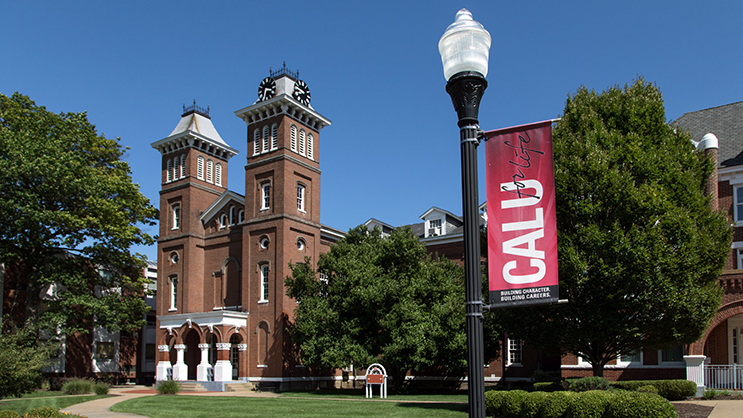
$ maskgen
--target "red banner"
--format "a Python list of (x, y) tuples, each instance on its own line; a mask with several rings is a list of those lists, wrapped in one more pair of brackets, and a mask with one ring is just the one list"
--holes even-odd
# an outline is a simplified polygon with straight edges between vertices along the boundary
[(543, 121), (530, 124), (485, 132), (485, 149), (487, 192), (489, 287), (490, 303), (492, 307), (554, 303), (558, 301), (557, 241), (553, 157), (552, 159), (552, 121)]

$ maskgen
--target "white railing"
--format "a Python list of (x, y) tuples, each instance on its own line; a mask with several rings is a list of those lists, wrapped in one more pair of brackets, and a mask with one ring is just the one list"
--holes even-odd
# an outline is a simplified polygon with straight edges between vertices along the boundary
[(743, 365), (704, 365), (704, 380), (706, 388), (715, 389), (743, 389)]

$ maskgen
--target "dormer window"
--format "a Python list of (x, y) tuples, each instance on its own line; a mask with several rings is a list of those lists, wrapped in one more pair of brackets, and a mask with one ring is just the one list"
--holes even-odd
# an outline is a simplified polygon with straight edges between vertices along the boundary
[(429, 225), (428, 232), (427, 236), (437, 236), (442, 235), (442, 220), (440, 219), (434, 219), (429, 221)]
[(229, 211), (229, 215), (230, 225), (235, 225), (236, 221), (236, 215), (237, 215), (235, 206), (230, 206)]

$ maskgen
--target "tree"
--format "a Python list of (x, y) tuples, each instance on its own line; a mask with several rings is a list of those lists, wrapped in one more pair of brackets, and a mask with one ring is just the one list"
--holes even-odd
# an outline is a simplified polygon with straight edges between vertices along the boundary
[[(320, 255), (315, 272), (309, 259), (291, 266), (293, 276), (286, 278), (287, 294), (298, 301), (292, 338), (299, 351), (303, 363), (326, 369), (337, 369), (353, 365), (360, 369), (377, 362), (384, 365), (397, 388), (410, 370), (427, 370), (444, 375), (461, 376), (466, 372), (466, 346), (463, 271), (461, 267), (449, 260), (431, 257), (409, 228), (397, 228), (385, 239), (377, 228), (373, 230), (360, 226), (353, 229), (327, 253)], [(493, 358), (498, 349), (497, 332), (487, 345), (486, 357)]]
[(570, 301), (566, 305), (497, 311), (507, 331), (536, 347), (581, 356), (592, 364), (594, 376), (602, 376), (604, 366), (620, 354), (631, 354), (645, 348), (666, 348), (699, 340), (719, 306), (721, 295), (717, 279), (730, 248), (731, 230), (724, 214), (711, 210), (709, 197), (704, 196), (704, 183), (713, 170), (713, 163), (700, 151), (695, 150), (687, 133), (673, 128), (666, 122), (661, 91), (641, 78), (623, 88), (613, 87), (599, 95), (583, 87), (567, 101), (562, 119), (557, 123), (553, 133), (557, 216), (560, 296)]
[(42, 368), (46, 365), (51, 354), (58, 349), (57, 345), (49, 343), (43, 344), (38, 340), (39, 333), (28, 324), (20, 328), (9, 322), (5, 331), (0, 336), (0, 398), (11, 396), (19, 397), (23, 394), (34, 391), (39, 386)]
[(130, 168), (122, 158), (125, 151), (118, 139), (108, 139), (98, 134), (84, 113), (51, 113), (22, 94), (16, 93), (9, 97), (0, 94), (0, 261), (5, 265), (7, 277), (26, 284), (26, 300), (11, 300), (11, 312), (25, 306), (21, 314), (49, 329), (59, 328), (67, 332), (84, 330), (91, 319), (110, 330), (135, 329), (143, 325), (143, 313), (149, 309), (142, 299), (144, 257), (130, 253), (131, 245), (153, 243), (153, 238), (140, 229), (140, 225), (153, 225), (157, 212), (132, 181)]

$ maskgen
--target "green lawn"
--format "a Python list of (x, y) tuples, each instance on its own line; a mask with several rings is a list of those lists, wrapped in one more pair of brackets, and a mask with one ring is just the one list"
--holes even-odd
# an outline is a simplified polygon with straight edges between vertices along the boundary
[[(280, 396), (294, 398), (301, 397), (334, 399), (348, 399), (361, 400), (365, 399), (365, 393), (364, 389), (343, 389), (341, 390), (319, 390), (303, 392), (282, 392)], [(405, 401), (444, 402), (461, 403), (468, 403), (468, 396), (465, 394), (429, 395), (393, 395), (389, 394), (386, 400)], [(379, 394), (379, 390), (376, 386), (373, 393), (374, 395), (373, 400), (380, 400)]]
[(34, 392), (33, 394), (25, 395), (21, 398), (11, 398), (0, 401), (0, 410), (11, 410), (17, 412), (22, 415), (32, 408), (49, 406), (58, 409), (65, 408), (76, 404), (106, 397), (110, 395), (85, 395), (69, 396), (59, 392)]
[[(310, 399), (292, 397), (289, 393), (277, 398), (227, 397), (179, 396), (151, 396), (132, 399), (113, 405), (112, 411), (133, 413), (148, 416), (152, 418), (206, 418), (217, 417), (221, 418), (262, 417), (270, 416), (283, 417), (376, 417), (380, 416), (412, 418), (467, 417), (467, 404), (437, 403), (425, 403), (437, 400), (437, 396), (418, 396), (413, 402), (378, 401), (367, 401), (362, 397), (356, 397), (357, 401), (350, 401), (322, 399), (323, 395)], [(410, 399), (401, 395), (397, 400)]]

